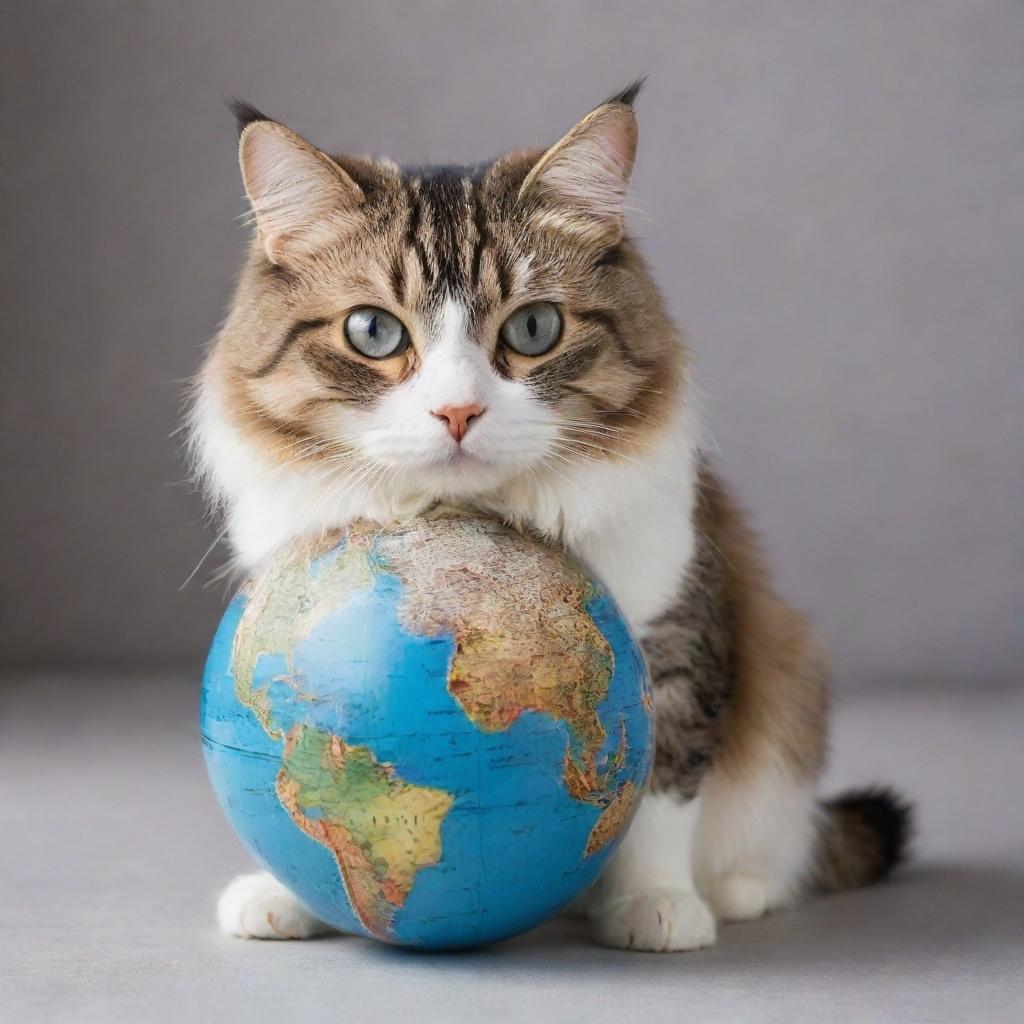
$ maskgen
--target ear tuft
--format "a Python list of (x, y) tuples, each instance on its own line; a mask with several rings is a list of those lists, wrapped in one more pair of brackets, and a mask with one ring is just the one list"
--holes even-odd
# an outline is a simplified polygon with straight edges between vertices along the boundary
[(615, 103), (619, 103), (632, 107), (637, 97), (645, 85), (648, 77), (647, 75), (641, 75), (635, 79), (621, 90), (609, 97), (605, 102), (606, 104)]
[(226, 102), (228, 107), (236, 119), (237, 134), (240, 136), (248, 125), (261, 121), (274, 121), (242, 98), (236, 96), (229, 98)]
[(248, 122), (242, 132), (239, 144), (239, 158), (244, 183), (267, 258), (277, 265), (300, 261), (335, 242), (358, 224), (358, 208), (363, 200), (362, 190), (336, 162), (285, 126), (265, 118)]

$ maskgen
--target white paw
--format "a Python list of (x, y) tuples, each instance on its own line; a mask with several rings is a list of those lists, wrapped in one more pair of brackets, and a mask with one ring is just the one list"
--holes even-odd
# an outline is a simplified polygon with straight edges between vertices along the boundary
[(616, 948), (658, 952), (699, 949), (713, 944), (716, 936), (715, 922), (708, 905), (693, 891), (669, 889), (652, 889), (618, 899), (600, 908), (593, 917), (592, 935), (600, 944)]
[(218, 925), (223, 933), (244, 938), (275, 939), (302, 939), (330, 932), (330, 928), (310, 913), (291, 892), (266, 871), (236, 877), (221, 894), (218, 900), (216, 913)]
[(708, 895), (719, 919), (725, 921), (743, 921), (757, 919), (764, 915), (769, 906), (769, 886), (767, 881), (759, 875), (736, 872), (720, 876), (712, 881)]

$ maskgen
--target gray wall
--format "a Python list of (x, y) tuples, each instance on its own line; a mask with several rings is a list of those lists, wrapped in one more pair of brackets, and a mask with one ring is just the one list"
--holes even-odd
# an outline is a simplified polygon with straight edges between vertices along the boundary
[(220, 98), (238, 92), (327, 147), (388, 153), (404, 160), (469, 160), (555, 137), (603, 96), (641, 71), (652, 76), (639, 108), (642, 133), (634, 226), (697, 350), (706, 403), (724, 468), (756, 515), (785, 590), (820, 621), (836, 653), (840, 684), (997, 683), (1019, 674), (1022, 646), (1022, 383), (1024, 379), (1024, 4), (976, 0), (636, 3), (152, 2), (36, 3), (6, 11), (3, 36), (3, 489), (2, 655), (10, 665), (198, 665), (223, 602), (222, 588), (180, 587), (210, 541), (199, 499), (184, 486), (175, 430), (183, 386), (222, 313), (244, 241), (233, 127)]

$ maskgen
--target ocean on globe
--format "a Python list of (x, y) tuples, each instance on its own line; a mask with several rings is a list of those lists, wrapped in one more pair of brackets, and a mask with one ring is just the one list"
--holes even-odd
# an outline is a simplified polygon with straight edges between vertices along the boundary
[(212, 786), (236, 831), (255, 858), (301, 898), (315, 915), (343, 931), (416, 948), (453, 949), (490, 943), (527, 931), (572, 901), (597, 879), (627, 827), (648, 778), (653, 748), (652, 698), (644, 661), (618, 608), (598, 580), (565, 554), (489, 519), (440, 512), (390, 527), (356, 523), (341, 534), (285, 550), (242, 588), (227, 609), (213, 642), (205, 670), (201, 719), (203, 744)]

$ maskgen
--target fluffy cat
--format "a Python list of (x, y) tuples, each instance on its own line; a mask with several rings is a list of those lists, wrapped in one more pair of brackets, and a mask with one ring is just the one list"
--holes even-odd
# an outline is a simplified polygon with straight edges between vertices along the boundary
[[(444, 501), (490, 511), (575, 551), (607, 582), (644, 647), (654, 680), (658, 743), (651, 787), (615, 859), (585, 902), (597, 942), (641, 950), (688, 950), (713, 944), (717, 921), (753, 919), (813, 888), (838, 889), (880, 879), (902, 858), (909, 810), (886, 790), (864, 791), (823, 803), (814, 792), (826, 749), (826, 658), (808, 623), (773, 591), (749, 529), (701, 450), (688, 351), (623, 225), (623, 202), (636, 150), (635, 84), (600, 105), (548, 150), (515, 152), (479, 167), (402, 169), (389, 160), (326, 155), (286, 127), (239, 102), (240, 163), (257, 231), (226, 323), (208, 355), (197, 383), (192, 434), (197, 460), (241, 566), (254, 568), (285, 541), (364, 518), (386, 522)], [(237, 878), (221, 896), (217, 916), (225, 932), (251, 937), (306, 937), (326, 928), (267, 873)]]

